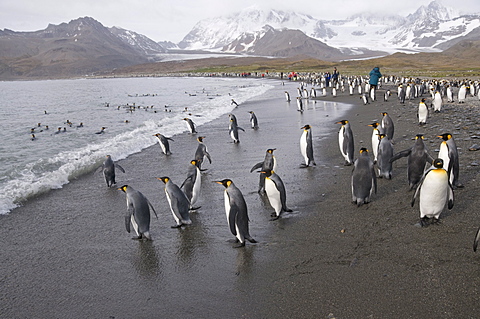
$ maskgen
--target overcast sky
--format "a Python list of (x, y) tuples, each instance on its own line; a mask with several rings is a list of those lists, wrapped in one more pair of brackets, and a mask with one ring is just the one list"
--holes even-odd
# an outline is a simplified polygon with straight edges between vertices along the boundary
[[(16, 31), (35, 31), (45, 29), (49, 23), (58, 24), (82, 17), (87, 16), (94, 18), (107, 27), (116, 26), (142, 34), (156, 41), (171, 41), (177, 43), (191, 30), (198, 21), (235, 12), (252, 5), (260, 3), (263, 7), (308, 14), (319, 19), (343, 19), (353, 14), (367, 11), (372, 12), (376, 11), (405, 16), (412, 13), (422, 5), (428, 5), (432, 0), (341, 0), (325, 1), (301, 0), (136, 0), (0, 0), (0, 29), (10, 29)], [(462, 13), (480, 13), (480, 0), (439, 0), (444, 6), (453, 8)]]

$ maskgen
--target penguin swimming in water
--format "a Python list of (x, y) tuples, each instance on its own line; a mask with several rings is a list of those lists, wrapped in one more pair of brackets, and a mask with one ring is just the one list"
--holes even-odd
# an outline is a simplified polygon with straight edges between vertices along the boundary
[(165, 137), (165, 136), (159, 133), (152, 135), (155, 136), (158, 140), (160, 145), (163, 153), (166, 155), (171, 155), (170, 147), (169, 144), (169, 140), (174, 141), (172, 138)]
[(205, 136), (201, 136), (197, 138), (198, 144), (195, 154), (195, 159), (197, 163), (198, 168), (202, 171), (201, 165), (203, 162), (205, 157), (207, 158), (210, 164), (212, 163), (210, 154), (209, 153), (207, 149), (207, 147), (203, 142), (203, 138), (204, 140)]
[(251, 128), (253, 129), (257, 129), (259, 128), (258, 123), (257, 117), (256, 116), (254, 112), (252, 111), (247, 112), (250, 113), (250, 120)]
[(151, 236), (149, 232), (150, 222), (150, 208), (151, 208), (158, 220), (158, 216), (153, 206), (145, 196), (140, 192), (136, 190), (132, 187), (128, 185), (124, 185), (117, 190), (121, 190), (126, 193), (127, 211), (125, 218), (125, 224), (127, 232), (130, 233), (131, 231), (130, 225), (132, 225), (137, 237), (131, 238), (138, 240), (143, 239), (152, 240)]
[(311, 126), (307, 124), (306, 125), (302, 127), (303, 131), (303, 132), (300, 139), (300, 147), (301, 153), (305, 161), (305, 163), (301, 165), (302, 169), (310, 166), (310, 164), (316, 165), (313, 154), (313, 146), (312, 139)]
[(251, 237), (249, 231), (249, 224), (248, 211), (246, 203), (242, 193), (230, 179), (226, 179), (219, 181), (215, 181), (215, 182), (224, 186), (225, 187), (224, 196), (224, 203), (227, 220), (231, 233), (236, 237), (236, 241), (240, 244), (234, 247), (237, 248), (245, 246), (245, 239), (252, 243), (256, 243), (256, 240)]
[(190, 118), (185, 118), (182, 120), (186, 121), (187, 126), (191, 134), (195, 134), (197, 133), (196, 129), (195, 124)]
[(352, 194), (352, 202), (358, 206), (369, 203), (373, 192), (377, 193), (377, 183), (375, 171), (373, 162), (366, 148), (360, 148), (360, 156), (355, 160), (354, 164), (354, 168), (352, 172), (351, 182)]
[(407, 157), (407, 172), (408, 182), (411, 190), (419, 183), (423, 176), (427, 163), (433, 163), (433, 158), (427, 153), (423, 139), (423, 134), (417, 134), (415, 138), (415, 142), (412, 147), (406, 150), (394, 154), (390, 161), (392, 163), (402, 157)]
[(117, 168), (125, 174), (125, 170), (119, 164), (115, 164), (112, 159), (110, 155), (106, 155), (106, 160), (105, 160), (100, 168), (102, 169), (104, 177), (106, 181), (107, 187), (110, 187), (116, 184), (115, 177), (115, 169)]
[(423, 125), (426, 124), (428, 115), (428, 109), (425, 103), (425, 98), (422, 98), (420, 103), (419, 101), (419, 103), (417, 116), (418, 118), (419, 125)]
[(448, 172), (450, 184), (455, 188), (463, 188), (463, 185), (459, 183), (458, 179), (459, 175), (459, 162), (458, 151), (454, 140), (452, 134), (448, 133), (444, 133), (444, 134), (437, 136), (443, 139), (439, 149), (438, 158), (442, 159), (444, 163), (444, 169)]
[(367, 125), (370, 126), (373, 128), (371, 139), (372, 149), (374, 157), (374, 165), (377, 161), (378, 149), (379, 142), (379, 138), (378, 135), (382, 133), (381, 130), (380, 124), (378, 122), (374, 122), (374, 123)]
[(106, 128), (107, 127), (101, 127), (101, 130), (95, 133), (96, 134), (104, 134), (104, 132)]
[[(274, 148), (272, 149), (267, 149), (264, 161), (258, 163), (254, 165), (250, 171), (251, 172), (252, 172), (257, 169), (261, 169), (261, 171), (265, 171), (270, 170), (276, 171), (277, 165), (276, 159), (273, 153), (276, 149)], [(265, 191), (265, 173), (260, 172), (259, 186), (258, 193), (264, 193)]]
[(342, 124), (342, 125), (338, 133), (338, 137), (339, 145), (341, 152), (345, 159), (345, 165), (349, 166), (353, 164), (354, 150), (354, 142), (353, 133), (351, 129), (350, 124), (348, 120), (343, 120), (335, 123), (338, 124)]
[(286, 192), (284, 184), (281, 178), (274, 171), (270, 170), (267, 170), (260, 172), (265, 174), (265, 190), (271, 206), (274, 208), (275, 212), (271, 214), (272, 219), (270, 220), (275, 220), (279, 218), (282, 212), (291, 212), (293, 211), (286, 206)]
[(386, 136), (385, 134), (379, 134), (379, 138), (380, 140), (378, 148), (377, 160), (377, 164), (378, 168), (379, 178), (385, 177), (387, 179), (392, 179), (392, 162), (390, 161), (393, 156), (393, 146), (390, 140)]
[(411, 205), (413, 208), (416, 197), (420, 195), (419, 199), (420, 203), (420, 226), (425, 227), (432, 223), (438, 222), (440, 215), (448, 201), (448, 209), (452, 209), (454, 205), (454, 195), (452, 186), (449, 182), (448, 174), (443, 167), (443, 160), (438, 158), (433, 161), (433, 168), (432, 168), (426, 172), (418, 186), (412, 199)]
[(165, 183), (165, 190), (166, 196), (174, 218), (177, 224), (170, 227), (173, 228), (179, 228), (183, 225), (190, 225), (192, 222), (189, 216), (190, 203), (187, 197), (183, 191), (175, 184), (171, 181), (169, 177), (157, 177), (157, 179)]
[(389, 140), (393, 141), (394, 131), (394, 125), (393, 121), (387, 112), (382, 112), (383, 117), (381, 121), (381, 127), (384, 135), (385, 134)]
[(194, 206), (200, 194), (201, 184), (201, 173), (196, 160), (192, 160), (188, 169), (187, 176), (186, 178), (180, 187), (184, 192), (188, 199), (190, 203), (189, 207), (190, 211), (195, 211), (202, 206), (194, 207)]

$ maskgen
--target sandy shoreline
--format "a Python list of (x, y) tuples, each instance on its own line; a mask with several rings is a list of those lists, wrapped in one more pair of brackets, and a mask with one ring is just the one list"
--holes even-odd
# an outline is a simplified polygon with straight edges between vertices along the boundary
[[(472, 108), (474, 103), (447, 105), (443, 113), (433, 115), (425, 127), (417, 127), (415, 113), (416, 100), (403, 106), (394, 99), (362, 105), (357, 94), (351, 97), (345, 94), (327, 100), (356, 105), (344, 118), (350, 120), (355, 137), (355, 151), (364, 146), (370, 149), (371, 121), (381, 117), (380, 112), (387, 111), (396, 122), (395, 152), (411, 147), (415, 134), (424, 133), (429, 151), (435, 154), (441, 140), (434, 136), (449, 131), (453, 132), (460, 151), (460, 179), (466, 188), (456, 191), (455, 207), (443, 215), (441, 224), (422, 229), (413, 226), (419, 219), (418, 206), (410, 207), (411, 196), (406, 179), (406, 159), (395, 162), (392, 181), (379, 180), (379, 190), (370, 203), (359, 208), (351, 204), (350, 183), (351, 167), (345, 167), (338, 147), (336, 122), (343, 110), (318, 101), (302, 114), (296, 111), (295, 102), (286, 103), (282, 93), (286, 88), (293, 98), (297, 83), (274, 82), (277, 87), (258, 99), (244, 103), (233, 112), (247, 132), (240, 132), (240, 145), (231, 144), (227, 130), (229, 118), (225, 116), (199, 128), (212, 156), (212, 165), (207, 163), (199, 203), (203, 208), (191, 217), (194, 225), (183, 230), (169, 229), (174, 220), (169, 211), (161, 183), (153, 177), (168, 175), (179, 185), (186, 174), (186, 167), (196, 148), (195, 136), (184, 134), (174, 137), (171, 157), (163, 157), (157, 144), (120, 162), (127, 174), (118, 173), (118, 184), (130, 184), (144, 193), (159, 212), (159, 220), (153, 219), (151, 229), (154, 241), (148, 244), (132, 241), (124, 229), (125, 195), (121, 192), (106, 188), (101, 175), (85, 175), (60, 189), (34, 199), (6, 216), (0, 216), (0, 231), (3, 235), (0, 304), (1, 318), (109, 318), (371, 318), (475, 318), (479, 310), (478, 300), (480, 285), (479, 256), (472, 251), (473, 236), (479, 224), (478, 167), (470, 165), (478, 160), (478, 152), (469, 152), (468, 147), (475, 142), (470, 136), (480, 135), (478, 110), (459, 113), (458, 108)], [(248, 172), (254, 164), (262, 160), (267, 148), (277, 148), (278, 170), (287, 188), (287, 204), (295, 211), (274, 223), (269, 221), (270, 208), (257, 193), (258, 175)], [(223, 188), (212, 181), (230, 177), (242, 191), (249, 207), (252, 236), (260, 243), (248, 245), (243, 249), (233, 249), (223, 210)], [(300, 169), (301, 158), (298, 142), (303, 124), (312, 125), (316, 168)], [(248, 112), (254, 110), (260, 122), (260, 129), (255, 131), (248, 128)], [(329, 121), (323, 127), (318, 127), (328, 114)]]

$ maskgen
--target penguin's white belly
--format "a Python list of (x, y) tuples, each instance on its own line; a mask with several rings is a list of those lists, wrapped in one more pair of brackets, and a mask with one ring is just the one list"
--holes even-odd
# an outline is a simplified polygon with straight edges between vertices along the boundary
[(448, 177), (446, 172), (442, 172), (439, 170), (434, 170), (429, 173), (423, 183), (420, 192), (420, 207), (421, 219), (425, 216), (430, 218), (434, 217), (438, 219), (440, 215), (444, 208), (447, 199), (448, 193)]
[(225, 189), (224, 194), (224, 203), (226, 215), (228, 225), (229, 224), (229, 220), (230, 206), (231, 208), (229, 198), (227, 191)]
[(160, 141), (159, 143), (164, 154), (166, 154), (166, 148), (164, 144)]
[(378, 130), (374, 130), (372, 134), (372, 149), (374, 157), (374, 160), (377, 161), (378, 149), (379, 142), (379, 138), (377, 134), (379, 133)]
[(422, 103), (422, 104), (419, 105), (418, 113), (418, 117), (419, 123), (426, 123), (428, 112), (426, 105)]
[(277, 216), (279, 216), (281, 212), (282, 206), (280, 198), (280, 193), (277, 189), (274, 182), (269, 178), (265, 178), (265, 190), (267, 194), (270, 204), (274, 209), (276, 213)]
[(197, 170), (195, 182), (193, 188), (192, 194), (191, 205), (193, 205), (197, 200), (199, 196), (201, 187), (201, 174), (199, 169), (197, 168), (195, 169)]
[(339, 146), (340, 150), (346, 161), (348, 161), (348, 156), (345, 152), (344, 154), (343, 146), (345, 141), (344, 140), (344, 134), (345, 130), (344, 126), (342, 126), (339, 132), (338, 140), (339, 142)]
[(300, 142), (300, 147), (302, 156), (304, 157), (305, 162), (308, 166), (307, 146), (307, 132), (304, 131), (301, 137)]
[(442, 142), (441, 147), (440, 145), (440, 150), (437, 157), (443, 160), (443, 168), (448, 171), (449, 164), (450, 160), (448, 152), (448, 148), (446, 144), (446, 142)]
[(138, 225), (135, 220), (134, 214), (132, 214), (131, 217), (131, 223), (138, 237), (139, 236), (140, 236), (138, 229)]
[(172, 207), (172, 202), (170, 197), (167, 191), (165, 189), (166, 197), (168, 202), (172, 213), (174, 218), (178, 225), (181, 225), (180, 220), (175, 213)]

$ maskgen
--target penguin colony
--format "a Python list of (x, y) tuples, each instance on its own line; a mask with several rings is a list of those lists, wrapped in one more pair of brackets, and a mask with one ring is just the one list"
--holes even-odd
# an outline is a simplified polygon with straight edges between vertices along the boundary
[[(438, 156), (433, 156), (427, 152), (422, 133), (412, 137), (415, 141), (411, 148), (395, 153), (393, 139), (395, 131), (394, 121), (387, 112), (382, 112), (379, 119), (367, 125), (373, 127), (370, 146), (360, 148), (359, 152), (355, 152), (353, 129), (350, 121), (345, 119), (335, 123), (341, 125), (338, 135), (340, 151), (346, 166), (353, 166), (350, 183), (352, 194), (352, 203), (359, 207), (370, 202), (377, 192), (377, 178), (392, 179), (393, 162), (407, 156), (407, 177), (409, 189), (414, 191), (411, 202), (412, 207), (419, 200), (420, 219), (419, 226), (424, 227), (438, 222), (446, 205), (451, 210), (454, 205), (454, 189), (464, 187), (459, 181), (459, 164), (458, 153), (452, 133), (440, 133), (436, 137), (441, 139)], [(156, 178), (164, 183), (164, 190), (175, 221), (174, 228), (181, 228), (192, 224), (189, 214), (201, 208), (193, 206), (200, 195), (202, 172), (201, 165), (207, 158), (211, 165), (212, 160), (203, 141), (204, 135), (197, 138), (199, 144), (194, 158), (190, 163), (186, 178), (180, 187), (167, 176)], [(403, 103), (407, 100), (420, 99), (418, 110), (419, 125), (427, 125), (429, 109), (437, 113), (442, 113), (443, 96), (448, 95), (448, 102), (453, 99), (452, 86), (456, 87), (460, 84), (452, 83), (383, 77), (379, 84), (390, 82), (397, 83), (397, 100), (388, 98), (393, 95), (389, 89), (385, 93), (383, 102), (394, 103)], [(287, 205), (287, 191), (281, 177), (276, 172), (276, 160), (273, 154), (276, 149), (266, 149), (265, 159), (253, 166), (250, 172), (258, 171), (259, 177), (258, 193), (265, 196), (273, 210), (270, 220), (277, 220), (284, 214), (292, 211)], [(213, 182), (224, 186), (224, 202), (227, 224), (237, 244), (235, 247), (244, 247), (246, 241), (257, 243), (250, 234), (247, 204), (240, 189), (236, 186), (233, 180), (227, 178)], [(137, 235), (134, 239), (152, 239), (149, 232), (150, 208), (156, 214), (151, 204), (141, 193), (130, 186), (124, 185), (118, 189), (125, 192), (127, 201), (126, 228), (129, 233), (131, 223)], [(339, 92), (345, 92), (345, 86), (349, 87), (347, 94), (354, 94), (356, 86), (364, 102), (370, 97), (371, 102), (376, 103), (375, 92), (369, 92), (368, 80), (361, 77), (341, 78), (331, 92), (332, 97), (336, 97)], [(316, 164), (313, 157), (314, 152), (311, 126), (305, 123), (300, 139), (301, 168), (313, 168)], [(302, 113), (307, 110), (301, 100), (316, 99), (317, 94), (314, 87), (308, 92), (303, 82), (297, 90), (297, 110)], [(109, 156), (102, 166), (108, 188), (115, 184), (115, 165)], [(229, 114), (229, 134), (234, 144), (240, 143), (239, 130), (244, 131), (238, 124), (235, 114)], [(159, 133), (155, 133), (163, 152), (166, 156), (171, 154), (167, 138)], [(259, 129), (258, 120), (254, 112), (250, 110), (250, 124), (252, 129)], [(197, 134), (195, 125), (191, 119), (184, 117), (190, 134)], [(467, 90), (467, 84), (461, 83), (459, 92), (458, 101), (465, 100), (463, 90)], [(321, 78), (315, 85), (319, 85), (325, 96), (326, 87)], [(476, 250), (480, 236), (480, 228), (473, 245)], [(290, 94), (285, 90), (286, 103), (291, 103)], [(124, 172), (123, 168), (117, 164), (117, 168)], [(365, 83), (365, 92), (361, 89)]]

